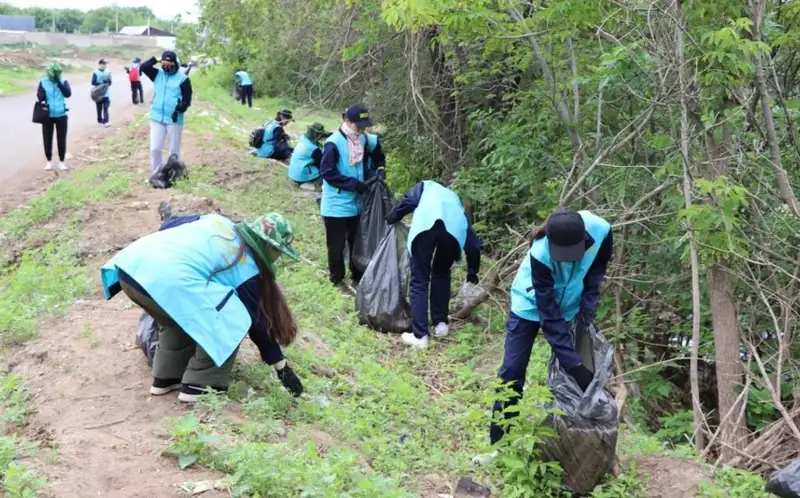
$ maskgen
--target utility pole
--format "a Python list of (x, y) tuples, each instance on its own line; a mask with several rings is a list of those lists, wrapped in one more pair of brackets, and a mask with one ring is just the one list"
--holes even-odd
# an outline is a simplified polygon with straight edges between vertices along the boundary
[(119, 17), (118, 8), (115, 8), (115, 22), (116, 26), (115, 33), (119, 33)]
[(52, 14), (52, 32), (56, 32), (56, 28), (55, 13), (56, 12), (55, 9), (53, 9)]

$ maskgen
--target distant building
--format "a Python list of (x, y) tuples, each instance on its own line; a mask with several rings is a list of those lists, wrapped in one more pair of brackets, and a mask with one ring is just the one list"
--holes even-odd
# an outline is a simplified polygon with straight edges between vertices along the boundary
[(28, 16), (0, 15), (0, 31), (16, 31), (31, 32), (36, 31), (36, 22), (34, 17)]
[(173, 33), (153, 27), (149, 26), (129, 26), (121, 29), (119, 34), (123, 35), (142, 36), (153, 36), (172, 37), (176, 37)]

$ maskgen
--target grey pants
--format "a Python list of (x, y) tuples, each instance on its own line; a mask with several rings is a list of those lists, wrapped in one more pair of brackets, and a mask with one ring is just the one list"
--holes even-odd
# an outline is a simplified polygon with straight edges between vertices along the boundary
[(153, 362), (152, 371), (153, 377), (161, 379), (181, 379), (181, 383), (196, 386), (220, 388), (227, 388), (230, 383), (231, 373), (238, 350), (234, 352), (221, 367), (216, 367), (213, 361), (203, 349), (175, 323), (169, 315), (147, 294), (121, 280), (122, 290), (133, 302), (150, 314), (159, 326), (159, 341)]
[(180, 149), (182, 134), (182, 125), (172, 124), (166, 124), (154, 121), (151, 121), (150, 142), (151, 168), (151, 174), (156, 172), (164, 163), (163, 154), (164, 141), (168, 141), (169, 149), (169, 155), (175, 155), (180, 157)]

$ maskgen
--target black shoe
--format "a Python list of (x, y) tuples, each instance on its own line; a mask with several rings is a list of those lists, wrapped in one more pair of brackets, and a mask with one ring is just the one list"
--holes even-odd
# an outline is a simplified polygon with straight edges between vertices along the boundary
[(158, 209), (158, 213), (160, 216), (161, 221), (165, 221), (169, 219), (172, 215), (170, 203), (167, 201), (162, 201), (159, 205)]
[(182, 387), (178, 397), (179, 401), (186, 403), (194, 403), (199, 396), (212, 392), (218, 392), (222, 393), (227, 391), (227, 388), (203, 386), (184, 384)]
[(181, 388), (181, 379), (164, 379), (154, 378), (150, 390), (150, 395), (160, 396)]
[(287, 365), (282, 369), (277, 371), (278, 378), (286, 389), (295, 397), (299, 397), (303, 392), (303, 386), (300, 380), (291, 368)]

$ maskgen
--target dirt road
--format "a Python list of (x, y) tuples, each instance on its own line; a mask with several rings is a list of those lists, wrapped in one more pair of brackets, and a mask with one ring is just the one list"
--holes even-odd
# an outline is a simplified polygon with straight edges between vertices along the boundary
[[(0, 193), (8, 193), (27, 185), (34, 176), (42, 171), (45, 161), (42, 145), (41, 127), (31, 122), (32, 107), (36, 97), (37, 83), (33, 83), (29, 92), (7, 97), (0, 98)], [(71, 83), (73, 94), (67, 101), (69, 112), (68, 153), (76, 154), (75, 145), (93, 133), (100, 139), (107, 135), (111, 134), (111, 130), (101, 129), (97, 123), (95, 103), (89, 98), (91, 74), (82, 72), (68, 75), (66, 79)], [(111, 87), (110, 125), (114, 128), (122, 114), (132, 107), (130, 87), (126, 73), (119, 67), (111, 67), (114, 82)], [(148, 79), (144, 78), (145, 101), (149, 103), (149, 97), (152, 85)], [(54, 142), (54, 156), (56, 147)]]

